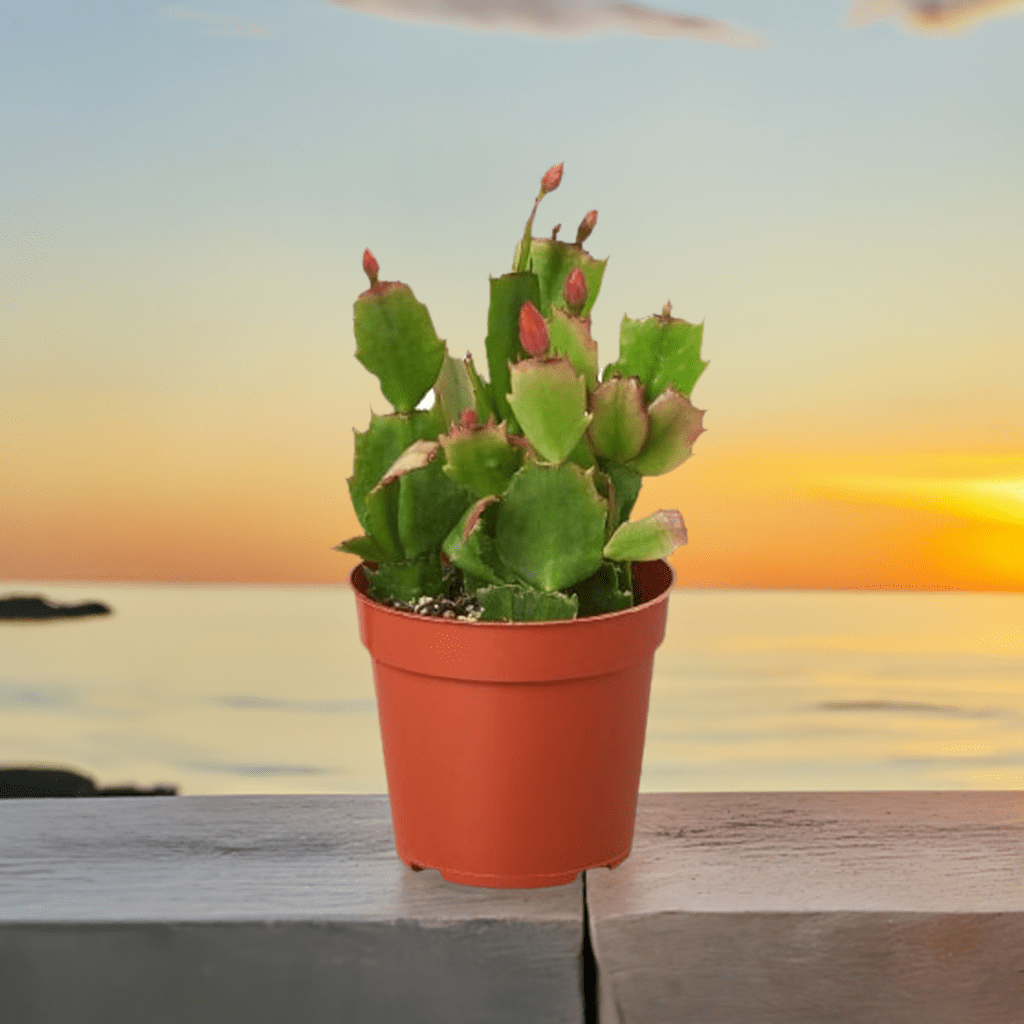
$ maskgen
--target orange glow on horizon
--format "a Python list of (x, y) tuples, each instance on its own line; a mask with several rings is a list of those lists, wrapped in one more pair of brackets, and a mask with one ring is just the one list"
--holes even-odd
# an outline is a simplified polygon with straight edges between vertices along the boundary
[[(681, 586), (743, 588), (856, 588), (1024, 590), (1024, 455), (969, 455), (954, 456), (791, 454), (709, 444), (675, 473), (646, 480), (633, 519), (664, 507), (682, 510), (690, 541), (671, 558)], [(68, 475), (62, 494), (53, 488), (42, 508), (28, 489), (8, 503), (6, 530), (9, 540), (0, 562), (0, 578), (11, 580), (97, 580), (150, 582), (345, 583), (356, 559), (331, 550), (337, 542), (361, 532), (348, 499), (344, 470), (349, 454), (330, 453), (337, 474), (325, 481), (323, 453), (300, 462), (263, 451), (261, 459), (235, 460), (229, 472), (212, 458), (182, 459), (159, 477), (130, 481), (107, 466), (103, 479)]]

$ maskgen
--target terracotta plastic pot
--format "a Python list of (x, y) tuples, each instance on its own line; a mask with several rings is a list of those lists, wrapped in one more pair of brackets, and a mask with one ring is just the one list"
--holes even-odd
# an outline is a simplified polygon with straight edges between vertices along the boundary
[(537, 623), (472, 623), (417, 616), (385, 607), (369, 599), (362, 565), (352, 572), (361, 638), (373, 660), (376, 695), (397, 854), (412, 869), (436, 868), (447, 881), (492, 888), (530, 888), (570, 883), (583, 869), (620, 864), (631, 851), (655, 651), (664, 638), (668, 597), (675, 575), (664, 561), (634, 563), (634, 583), (641, 603), (629, 610), (577, 620)]

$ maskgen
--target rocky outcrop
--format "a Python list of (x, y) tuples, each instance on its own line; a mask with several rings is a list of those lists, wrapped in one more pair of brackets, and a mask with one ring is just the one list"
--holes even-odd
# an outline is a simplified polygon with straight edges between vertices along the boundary
[(97, 787), (92, 778), (71, 770), (52, 768), (16, 768), (0, 768), (0, 799), (60, 797), (147, 796), (177, 796), (177, 786), (158, 786), (147, 789), (131, 786)]
[(0, 599), (0, 620), (41, 620), (111, 614), (111, 608), (100, 602), (89, 602), (71, 605), (54, 603), (40, 596), (24, 595), (11, 595)]

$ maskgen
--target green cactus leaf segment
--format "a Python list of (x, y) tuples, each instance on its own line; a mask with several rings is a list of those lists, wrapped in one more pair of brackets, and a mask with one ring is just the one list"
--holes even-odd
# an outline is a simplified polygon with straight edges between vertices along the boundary
[(476, 410), (476, 401), (472, 381), (465, 361), (446, 355), (434, 386), (436, 399), (435, 404), (440, 407), (447, 426), (458, 423), (462, 412), (467, 409)]
[(494, 504), (497, 500), (494, 496), (488, 496), (477, 502), (467, 510), (443, 542), (443, 549), (449, 560), (463, 572), (468, 585), (500, 585), (508, 582), (509, 574), (505, 571), (497, 554), (493, 536)]
[(411, 560), (381, 564), (376, 571), (363, 567), (368, 578), (370, 593), (375, 600), (389, 599), (404, 602), (411, 602), (423, 595), (434, 597), (445, 593), (448, 587), (438, 556), (434, 555)]
[(671, 471), (692, 455), (692, 445), (703, 430), (702, 421), (703, 411), (695, 408), (688, 397), (682, 395), (670, 388), (661, 394), (648, 408), (649, 427), (646, 441), (639, 455), (628, 464), (643, 476), (654, 476)]
[(512, 475), (522, 465), (523, 449), (508, 442), (506, 426), (503, 422), (498, 426), (491, 425), (471, 430), (456, 429), (439, 439), (445, 454), (444, 472), (454, 481), (478, 497), (503, 493)]
[(609, 517), (609, 533), (613, 532), (620, 524), (628, 519), (632, 511), (642, 485), (642, 475), (635, 470), (627, 466), (612, 462), (601, 461), (605, 473), (611, 480), (613, 487), (613, 500)]
[(481, 603), (483, 610), (479, 621), (544, 621), (572, 619), (577, 615), (578, 601), (575, 595), (567, 595), (560, 593), (548, 593), (516, 584), (480, 588), (476, 593), (477, 600)]
[(595, 489), (592, 471), (586, 472), (574, 464), (548, 465), (527, 462), (513, 477), (495, 514), (495, 538), (498, 555), (515, 576), (536, 588), (547, 591), (561, 590), (593, 574), (601, 563), (608, 506)]
[(490, 280), (490, 299), (486, 345), (492, 402), (499, 417), (510, 421), (510, 429), (515, 432), (517, 425), (506, 397), (510, 390), (510, 363), (515, 363), (525, 355), (519, 341), (519, 313), (524, 302), (530, 301), (539, 306), (540, 300), (540, 285), (535, 275), (527, 272), (507, 274)]
[(398, 520), (399, 486), (395, 485), (381, 490), (374, 490), (366, 497), (364, 513), (366, 520), (365, 526), (368, 534), (375, 542), (382, 556), (377, 561), (403, 561), (405, 556), (399, 535)]
[(374, 539), (368, 536), (360, 536), (343, 541), (333, 549), (339, 551), (355, 555), (366, 561), (378, 563), (387, 560)]
[(440, 550), (442, 544), (467, 507), (473, 502), (473, 496), (444, 474), (440, 459), (402, 476), (390, 487), (398, 487), (397, 523), (399, 539), (406, 559), (412, 559)]
[(694, 325), (671, 317), (654, 316), (634, 321), (624, 315), (620, 329), (620, 359), (606, 369), (604, 379), (617, 372), (624, 377), (636, 376), (644, 386), (648, 402), (652, 402), (670, 386), (680, 394), (689, 395), (708, 363), (702, 360), (700, 354), (702, 340), (703, 324)]
[(417, 439), (435, 440), (446, 428), (437, 403), (431, 410), (414, 412), (408, 415), (396, 414), (385, 416), (372, 415), (369, 429), (362, 433), (355, 431), (354, 474), (348, 481), (349, 491), (355, 512), (364, 529), (371, 531), (364, 514), (367, 496), (399, 456)]
[(495, 408), (490, 387), (479, 375), (476, 370), (471, 355), (467, 354), (464, 364), (471, 384), (474, 398), (474, 406), (480, 423), (486, 423), (495, 416)]
[[(546, 319), (550, 317), (552, 307), (567, 309), (562, 292), (571, 271), (578, 267), (583, 273), (587, 287), (587, 297), (580, 314), (584, 318), (589, 317), (599, 292), (608, 260), (596, 260), (579, 245), (545, 238), (533, 238), (530, 247), (527, 267), (538, 277), (540, 288), (540, 302), (536, 303)], [(522, 241), (517, 248), (514, 265), (518, 263), (522, 246)]]
[(564, 356), (578, 373), (584, 377), (588, 391), (593, 391), (597, 387), (598, 367), (598, 351), (597, 344), (591, 336), (589, 319), (581, 319), (573, 316), (562, 309), (553, 307), (548, 323), (551, 354)]
[(400, 413), (411, 413), (436, 380), (445, 356), (445, 343), (437, 337), (427, 308), (416, 300), (410, 288), (399, 282), (385, 282), (363, 293), (354, 305), (354, 326), (357, 344), (356, 356), (363, 365), (378, 377), (383, 394)]
[(415, 441), (404, 451), (397, 458), (374, 487), (373, 492), (381, 490), (400, 478), (411, 472), (425, 468), (436, 456), (440, 449), (440, 444), (436, 441), (419, 439)]
[(584, 433), (577, 444), (569, 454), (567, 460), (572, 462), (584, 469), (590, 469), (596, 467), (594, 455), (588, 442), (586, 431)]
[(687, 540), (686, 531), (681, 514), (676, 511), (658, 511), (641, 520), (621, 524), (604, 548), (604, 557), (618, 561), (634, 561), (666, 558)]
[(572, 589), (579, 602), (579, 613), (580, 617), (605, 614), (622, 610), (633, 606), (633, 594), (630, 586), (623, 588), (619, 568), (622, 563), (614, 563), (605, 561), (595, 574), (576, 584)]
[(593, 418), (588, 433), (595, 452), (599, 456), (622, 463), (634, 458), (641, 452), (648, 433), (648, 416), (645, 406), (643, 389), (636, 377), (612, 379), (601, 384), (592, 395), (591, 406)]
[(544, 460), (554, 463), (563, 462), (581, 439), (590, 419), (586, 411), (586, 390), (584, 380), (565, 359), (529, 359), (516, 364), (511, 368), (511, 392), (508, 401), (526, 437)]

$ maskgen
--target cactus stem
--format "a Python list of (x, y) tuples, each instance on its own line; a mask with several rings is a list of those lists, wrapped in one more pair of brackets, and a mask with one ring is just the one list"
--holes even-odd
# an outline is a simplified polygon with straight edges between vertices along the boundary
[(374, 289), (378, 287), (379, 263), (368, 248), (364, 250), (362, 262), (363, 269), (370, 281), (371, 288)]

